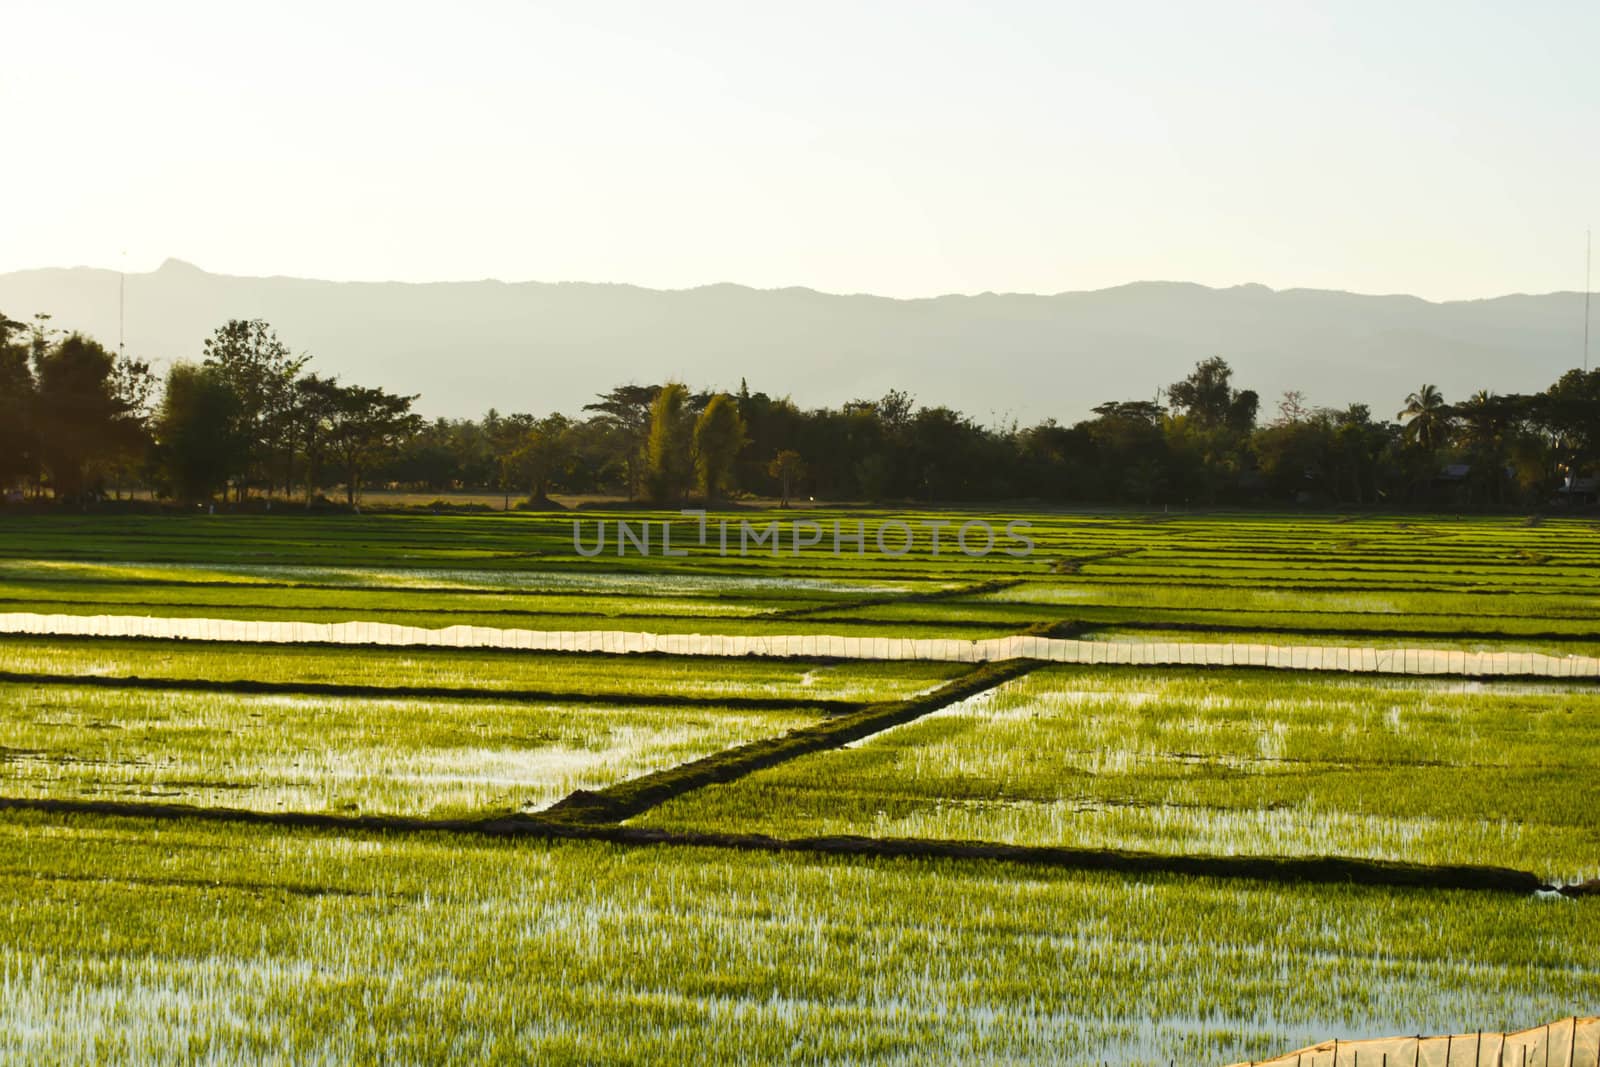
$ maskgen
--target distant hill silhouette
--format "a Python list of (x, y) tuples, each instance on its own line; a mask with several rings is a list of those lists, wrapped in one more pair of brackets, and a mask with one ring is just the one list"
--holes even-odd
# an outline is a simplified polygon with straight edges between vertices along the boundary
[[(1268, 417), (1284, 389), (1299, 389), (1314, 406), (1369, 402), (1376, 416), (1393, 417), (1407, 393), (1426, 381), (1437, 384), (1452, 402), (1481, 387), (1502, 393), (1540, 390), (1582, 360), (1582, 294), (1569, 293), (1436, 303), (1417, 298), (1245, 285), (1221, 290), (1188, 283), (1141, 282), (1103, 290), (1050, 295), (988, 294), (907, 300), (791, 289), (759, 290), (728, 284), (678, 291), (589, 283), (354, 283), (215, 275), (172, 259), (159, 270), (126, 276), (128, 352), (153, 359), (200, 358), (202, 340), (228, 317), (265, 317), (295, 350), (311, 353), (320, 372), (423, 395), (418, 408), (429, 415), (478, 415), (485, 409), (574, 412), (595, 393), (617, 384), (679, 378), (693, 385), (736, 389), (742, 376), (755, 388), (813, 407), (905, 388), (924, 403), (951, 405), (986, 423), (1002, 418), (1075, 420), (1106, 399), (1148, 399), (1208, 355), (1221, 354), (1234, 366), (1237, 386), (1257, 389)], [(0, 274), (0, 310), (17, 319), (42, 311), (111, 345), (117, 338), (118, 274), (75, 267)]]

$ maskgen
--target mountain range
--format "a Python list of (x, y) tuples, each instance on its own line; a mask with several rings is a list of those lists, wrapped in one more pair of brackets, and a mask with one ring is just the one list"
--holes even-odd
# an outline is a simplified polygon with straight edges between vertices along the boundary
[(427, 415), (474, 416), (492, 406), (502, 411), (570, 412), (612, 385), (677, 378), (696, 388), (759, 389), (809, 408), (906, 389), (924, 404), (948, 404), (985, 423), (1077, 420), (1103, 400), (1149, 399), (1209, 355), (1222, 355), (1234, 367), (1236, 387), (1257, 389), (1267, 416), (1284, 390), (1298, 390), (1314, 406), (1368, 402), (1376, 416), (1393, 417), (1407, 394), (1427, 381), (1455, 401), (1481, 388), (1501, 393), (1538, 391), (1583, 360), (1584, 296), (1573, 292), (1434, 303), (1415, 297), (1244, 285), (1221, 289), (1180, 282), (1139, 282), (1101, 290), (1043, 295), (992, 293), (911, 299), (829, 294), (802, 288), (763, 290), (728, 284), (667, 291), (620, 284), (520, 282), (369, 283), (220, 275), (171, 259), (153, 272), (128, 274), (94, 268), (42, 269), (0, 274), (0, 310), (17, 320), (45, 311), (56, 325), (117, 344), (121, 281), (126, 351), (157, 363), (201, 357), (203, 339), (228, 318), (266, 318), (294, 351), (312, 354), (314, 370), (421, 396), (416, 408)]

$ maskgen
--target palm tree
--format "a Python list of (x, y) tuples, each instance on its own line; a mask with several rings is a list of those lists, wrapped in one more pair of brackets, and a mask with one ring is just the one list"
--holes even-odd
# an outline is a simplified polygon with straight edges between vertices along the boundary
[(1487, 390), (1480, 390), (1459, 407), (1459, 412), (1465, 423), (1464, 427), (1469, 443), (1479, 450), (1495, 450), (1506, 427), (1505, 404)]
[(1405, 433), (1426, 450), (1431, 451), (1441, 447), (1449, 433), (1451, 417), (1450, 409), (1437, 387), (1431, 384), (1426, 384), (1407, 397), (1405, 408), (1397, 414), (1397, 418), (1407, 422)]
[(1472, 450), (1475, 481), (1485, 489), (1488, 501), (1499, 504), (1502, 500), (1507, 479), (1507, 454), (1516, 442), (1519, 421), (1527, 409), (1518, 397), (1499, 397), (1485, 390), (1480, 390), (1455, 410), (1462, 423), (1463, 437)]

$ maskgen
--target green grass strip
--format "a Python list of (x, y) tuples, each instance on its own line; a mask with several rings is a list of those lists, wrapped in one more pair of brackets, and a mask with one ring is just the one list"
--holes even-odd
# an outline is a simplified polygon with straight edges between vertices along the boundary
[(0, 670), (0, 684), (8, 683), (141, 690), (216, 692), (262, 695), (279, 694), (382, 699), (413, 698), (459, 700), (487, 700), (502, 703), (581, 703), (589, 705), (700, 707), (735, 708), (745, 710), (790, 710), (798, 707), (814, 708), (837, 716), (857, 712), (867, 705), (863, 702), (829, 698), (752, 697), (667, 693), (570, 691), (410, 685), (392, 686), (292, 681), (277, 682), (242, 679), (218, 680), (128, 676), (68, 675)]
[(1217, 879), (1240, 879), (1275, 884), (1346, 884), (1418, 889), (1454, 889), (1526, 895), (1543, 891), (1570, 897), (1600, 896), (1600, 880), (1575, 885), (1551, 886), (1532, 873), (1494, 866), (1421, 864), (1340, 857), (1181, 856), (1118, 850), (1007, 845), (998, 843), (842, 836), (781, 839), (757, 834), (709, 833), (662, 830), (523, 815), (484, 819), (441, 819), (258, 811), (173, 804), (0, 797), (0, 811), (29, 811), (56, 814), (247, 824), (331, 830), (418, 833), (454, 832), (488, 836), (600, 841), (627, 846), (670, 846), (755, 852), (913, 859), (986, 860), (1035, 867), (1142, 875), (1169, 874)]
[(766, 613), (769, 618), (796, 618), (837, 611), (965, 598), (1000, 592), (1024, 584), (1023, 579), (1005, 579), (930, 591), (916, 591), (777, 610)]
[(711, 784), (724, 783), (807, 754), (835, 748), (916, 719), (1029, 672), (1045, 664), (1038, 660), (1008, 660), (982, 665), (932, 691), (909, 700), (870, 705), (860, 711), (782, 735), (736, 747), (667, 770), (634, 778), (599, 791), (579, 790), (546, 810), (541, 818), (587, 824), (612, 823), (631, 818), (676, 797)]

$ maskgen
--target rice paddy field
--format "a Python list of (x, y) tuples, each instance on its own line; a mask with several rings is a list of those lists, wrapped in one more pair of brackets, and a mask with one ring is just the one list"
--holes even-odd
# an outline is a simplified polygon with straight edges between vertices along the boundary
[(445, 816), (501, 809), (535, 811), (580, 788), (593, 789), (815, 721), (810, 708), (743, 710), (715, 705), (656, 707), (641, 704), (599, 705), (577, 700), (562, 702), (363, 698), (0, 686), (0, 708), (5, 708), (6, 780), (9, 795), (66, 798), (156, 797), (189, 804), (273, 810)]
[[(1390, 646), (1421, 641), (1439, 647), (1591, 654), (1600, 649), (1600, 524), (1590, 519), (1323, 517), (849, 512), (731, 513), (726, 521), (759, 527), (800, 518), (817, 523), (822, 542), (797, 553), (781, 526), (778, 552), (720, 555), (715, 534), (699, 545), (695, 520), (636, 512), (459, 516), (251, 516), (82, 518), (0, 517), (0, 610), (316, 621), (369, 620), (435, 627), (458, 624), (553, 629), (623, 628), (659, 632), (1004, 636), (1042, 623), (1104, 638), (1226, 640)], [(1032, 554), (966, 556), (952, 545), (952, 529), (971, 519), (1028, 522)], [(670, 521), (681, 556), (641, 555), (631, 542), (615, 555), (615, 524)], [(901, 557), (878, 551), (878, 529), (896, 521), (913, 527), (912, 549)], [(574, 522), (582, 544), (592, 548), (601, 522), (613, 530), (604, 555), (584, 559), (574, 550)], [(925, 525), (947, 523), (937, 557)]]
[(132, 821), (25, 817), (0, 826), (0, 885), (28, 902), (0, 913), (0, 1033), (14, 1059), (170, 1062), (199, 1054), (221, 1062), (946, 1062), (967, 1057), (981, 1062), (1218, 1062), (1284, 1035), (1368, 1027), (1403, 1030), (1418, 1015), (1447, 1024), (1559, 1014), (1596, 991), (1592, 960), (1574, 964), (1573, 950), (1600, 937), (1594, 908), (1494, 896), (1321, 887), (1285, 894), (1279, 887), (1167, 878), (1142, 880), (965, 863), (791, 858), (696, 849), (645, 850), (584, 843), (555, 845), (173, 825), (154, 829)]
[[(1600, 1010), (1600, 900), (1578, 889), (1600, 876), (1600, 688), (1597, 683), (1187, 667), (1164, 668), (582, 653), (60, 637), (41, 633), (0, 636), (0, 1063), (908, 1063), (1229, 1064), (1332, 1038), (1511, 1029)], [(723, 556), (678, 516), (582, 511), (584, 542), (600, 523), (676, 520), (673, 556), (575, 552), (572, 515), (0, 516), (0, 612), (684, 633), (983, 638), (1031, 632), (1145, 640), (1596, 654), (1600, 640), (1600, 526), (1590, 519), (1297, 515), (981, 514), (851, 510), (728, 514), (732, 523), (804, 520), (864, 533), (863, 545)], [(1029, 522), (1033, 554), (968, 556), (950, 547), (951, 531), (971, 519)], [(877, 551), (876, 527), (947, 521), (945, 550)]]
[(848, 704), (913, 696), (961, 674), (959, 665), (930, 662), (815, 662), (747, 658), (714, 660), (659, 657), (595, 657), (534, 653), (507, 654), (494, 651), (366, 648), (359, 652), (313, 645), (268, 646), (141, 641), (56, 640), (0, 638), (0, 679), (25, 675), (34, 681), (92, 678), (112, 685), (187, 684), (217, 688), (274, 687), (297, 691), (319, 686), (361, 687), (398, 696), (421, 687), (459, 697), (490, 697), (506, 693), (581, 700), (595, 696), (624, 701), (665, 697), (713, 701), (720, 697), (792, 703)]
[(1586, 687), (1270, 676), (1240, 672), (1184, 673), (1049, 667), (844, 749), (811, 755), (673, 801), (647, 815), (649, 824), (682, 829), (745, 830), (787, 836), (842, 834), (1116, 848), (1186, 855), (1339, 855), (1434, 864), (1491, 864), (1535, 871), (1552, 880), (1580, 881), (1600, 876), (1600, 779), (1590, 772), (1600, 748), (1600, 690)]

